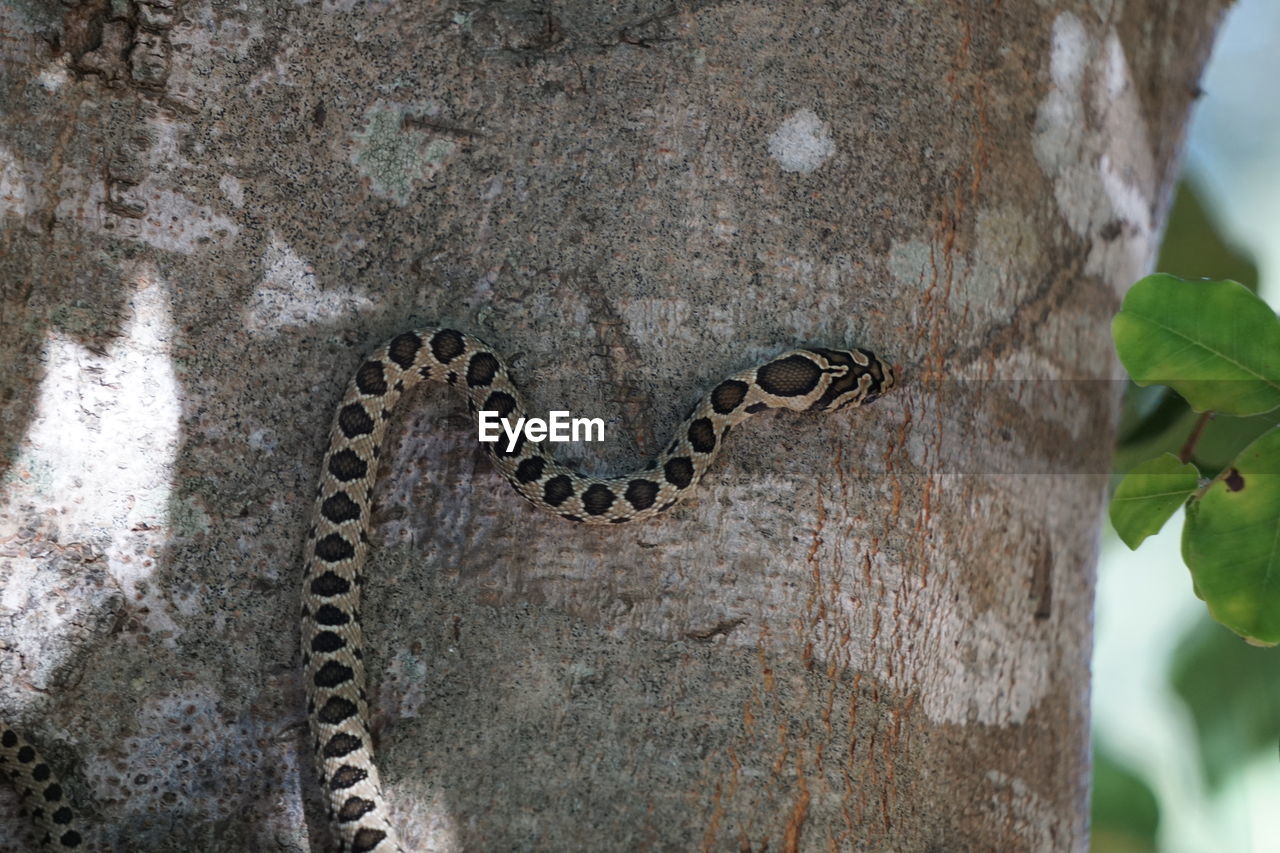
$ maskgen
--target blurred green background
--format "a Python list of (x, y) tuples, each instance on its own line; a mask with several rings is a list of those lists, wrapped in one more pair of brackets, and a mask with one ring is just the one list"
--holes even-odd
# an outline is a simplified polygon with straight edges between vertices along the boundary
[[(1094, 723), (1093, 850), (1097, 853), (1280, 853), (1280, 649), (1253, 649), (1208, 618), (1180, 558), (1181, 512), (1160, 532), (1131, 553), (1108, 527), (1103, 537), (1096, 619), (1093, 699)], [(1156, 269), (1185, 277), (1232, 278), (1255, 290), (1274, 308), (1280, 305), (1280, 102), (1275, 81), (1280, 78), (1280, 1), (1241, 0), (1228, 14), (1206, 74), (1190, 131), (1186, 164)], [(1166, 450), (1176, 453), (1195, 421), (1180, 399), (1158, 387), (1129, 386), (1113, 469), (1119, 473)], [(1280, 421), (1280, 412), (1254, 418), (1213, 420), (1198, 445), (1194, 462), (1211, 475), (1259, 433)]]

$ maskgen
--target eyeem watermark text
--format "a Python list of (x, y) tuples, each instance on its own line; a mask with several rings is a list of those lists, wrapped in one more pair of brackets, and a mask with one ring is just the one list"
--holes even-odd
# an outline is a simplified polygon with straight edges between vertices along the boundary
[(496, 442), (504, 433), (507, 439), (507, 453), (515, 451), (518, 438), (522, 432), (526, 440), (530, 442), (604, 441), (604, 421), (600, 418), (569, 418), (569, 411), (550, 411), (548, 420), (520, 417), (513, 425), (495, 411), (479, 411), (478, 416), (478, 434), (480, 442)]

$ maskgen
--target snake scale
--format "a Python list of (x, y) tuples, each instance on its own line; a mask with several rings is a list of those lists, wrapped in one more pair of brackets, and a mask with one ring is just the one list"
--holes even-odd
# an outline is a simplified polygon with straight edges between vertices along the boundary
[[(422, 380), (446, 384), (466, 395), (472, 415), (489, 410), (513, 423), (526, 414), (522, 398), (500, 356), (481, 340), (448, 327), (403, 332), (370, 355), (359, 367), (337, 409), (321, 471), (306, 549), (301, 614), (301, 632), (308, 714), (319, 779), (327, 798), (329, 823), (343, 853), (404, 853), (391, 821), (373, 756), (367, 701), (360, 608), (362, 569), (370, 549), (371, 494), (388, 419), (401, 396)], [(694, 489), (715, 458), (731, 428), (752, 415), (766, 410), (833, 411), (870, 403), (895, 383), (891, 368), (867, 350), (814, 348), (792, 350), (721, 381), (697, 403), (663, 451), (644, 470), (612, 478), (586, 477), (554, 461), (539, 442), (525, 441), (523, 433), (510, 448), (505, 440), (484, 444), (499, 471), (530, 503), (571, 521), (589, 524), (617, 524), (646, 519), (664, 512)], [(47, 847), (79, 850), (82, 838), (55, 778), (34, 749), (0, 721), (0, 770), (8, 770), (44, 831)]]

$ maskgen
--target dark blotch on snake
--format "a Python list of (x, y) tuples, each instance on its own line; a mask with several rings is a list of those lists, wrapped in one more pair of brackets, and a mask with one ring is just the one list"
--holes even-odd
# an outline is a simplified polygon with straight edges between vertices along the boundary
[(70, 830), (59, 837), (59, 842), (66, 847), (78, 847), (82, 841), (81, 835), (76, 830)]
[(785, 397), (801, 396), (810, 393), (816, 388), (822, 373), (818, 364), (806, 357), (794, 354), (769, 363), (758, 369), (756, 373), (756, 383), (770, 395)]
[(341, 408), (338, 417), (338, 425), (344, 436), (349, 439), (368, 434), (374, 430), (374, 421), (363, 406), (358, 403), (351, 403)]
[(543, 499), (549, 505), (555, 507), (560, 505), (574, 494), (571, 479), (564, 475), (559, 475), (545, 482), (543, 489)]
[(403, 369), (408, 369), (414, 362), (418, 352), (422, 345), (422, 340), (412, 332), (405, 332), (395, 337), (388, 346), (388, 357), (396, 364)]
[(493, 452), (500, 457), (508, 457), (521, 455), (526, 439), (523, 431), (517, 434), (513, 447), (504, 440), (500, 439), (498, 445)]
[(487, 352), (478, 352), (470, 359), (466, 377), (468, 386), (472, 388), (483, 387), (490, 385), (500, 366), (498, 360), (491, 354)]
[(318, 719), (329, 724), (337, 724), (342, 722), (357, 713), (357, 708), (356, 704), (342, 697), (334, 696), (327, 700), (326, 704), (318, 711)]
[(334, 791), (348, 788), (365, 779), (368, 775), (366, 770), (350, 765), (342, 765), (333, 775), (329, 782), (329, 788)]
[(358, 389), (362, 394), (371, 395), (384, 395), (388, 389), (385, 377), (383, 363), (375, 360), (365, 361), (356, 373), (355, 382)]
[(56, 784), (50, 784), (43, 792), (44, 799), (48, 802), (58, 802), (62, 797), (62, 790), (60, 786)]
[(54, 811), (51, 816), (54, 823), (64, 825), (70, 823), (73, 817), (73, 811), (68, 807), (65, 806)]
[(645, 510), (652, 506), (659, 491), (658, 484), (646, 479), (634, 479), (629, 482), (624, 495), (629, 503), (638, 510)]
[(343, 757), (360, 748), (363, 744), (358, 737), (345, 733), (339, 733), (330, 738), (322, 750), (322, 755), (327, 758), (338, 758)]
[(337, 821), (343, 823), (354, 821), (376, 808), (376, 804), (369, 800), (358, 797), (352, 797), (344, 802), (337, 814)]
[(500, 418), (507, 418), (515, 408), (515, 400), (511, 395), (501, 391), (494, 391), (486, 400), (483, 406), (483, 411), (492, 411), (497, 412)]
[(440, 362), (446, 364), (463, 352), (465, 348), (464, 336), (458, 331), (451, 329), (440, 329), (432, 338), (430, 344), (433, 356)]
[(45, 764), (42, 763), (35, 766), (32, 771), (32, 778), (36, 781), (42, 782), (48, 779), (51, 774), (49, 767)]
[(750, 414), (756, 414), (767, 410), (771, 408), (767, 403), (761, 402), (757, 402), (746, 407), (745, 411)]
[(694, 473), (694, 468), (691, 460), (687, 457), (676, 457), (667, 461), (664, 466), (664, 475), (668, 482), (682, 489), (688, 487), (692, 481)]
[(21, 763), (29, 763), (34, 760), (36, 755), (35, 751), (31, 746), (27, 745), (20, 748), (16, 754), (17, 760)]
[(614, 493), (607, 487), (598, 483), (590, 486), (582, 495), (582, 501), (585, 511), (590, 515), (601, 515), (608, 511), (614, 501)]
[(340, 481), (347, 482), (362, 479), (366, 476), (368, 469), (368, 463), (352, 450), (348, 448), (332, 455), (329, 460), (328, 467), (330, 474)]
[(11, 748), (17, 744), (18, 740), (17, 736), (12, 730), (6, 729), (0, 736), (0, 744), (6, 748)]
[(331, 653), (337, 651), (345, 646), (345, 641), (337, 634), (331, 631), (322, 631), (313, 637), (311, 643), (311, 648), (313, 652), (322, 653)]
[(381, 829), (363, 828), (358, 830), (353, 839), (351, 847), (352, 853), (368, 853), (373, 850), (386, 838), (386, 833)]
[(317, 557), (327, 562), (337, 562), (352, 558), (355, 552), (354, 546), (338, 533), (331, 533), (316, 542), (315, 547), (315, 553)]
[(315, 616), (315, 620), (318, 624), (331, 627), (345, 625), (350, 621), (350, 615), (339, 608), (332, 605), (326, 604), (317, 609)]
[(338, 491), (325, 500), (321, 507), (321, 514), (330, 522), (337, 524), (347, 521), (358, 519), (361, 514), (360, 506), (356, 503), (343, 491)]
[(522, 461), (517, 468), (514, 475), (519, 483), (528, 483), (536, 481), (541, 478), (545, 468), (545, 460), (539, 456), (534, 456)]
[(310, 587), (312, 594), (322, 597), (329, 597), (346, 594), (351, 588), (350, 582), (331, 571), (314, 578), (311, 582)]
[(350, 681), (353, 677), (353, 670), (349, 667), (335, 661), (328, 661), (314, 675), (314, 682), (317, 687), (332, 688)]
[(715, 449), (716, 441), (716, 434), (712, 422), (707, 418), (700, 418), (690, 423), (687, 432), (688, 438), (693, 449), (700, 453), (708, 453)]
[(713, 409), (719, 414), (728, 414), (740, 405), (748, 390), (747, 384), (739, 380), (724, 380), (711, 393), (711, 401)]

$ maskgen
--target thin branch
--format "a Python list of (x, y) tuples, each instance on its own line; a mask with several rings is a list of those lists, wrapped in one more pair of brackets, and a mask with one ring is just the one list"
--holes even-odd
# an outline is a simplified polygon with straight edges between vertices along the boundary
[(1190, 462), (1197, 444), (1207, 424), (1214, 414), (1211, 410), (1202, 413), (1179, 452), (1179, 459), (1183, 464)]

